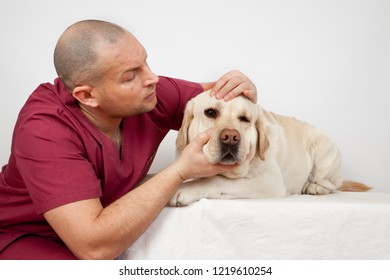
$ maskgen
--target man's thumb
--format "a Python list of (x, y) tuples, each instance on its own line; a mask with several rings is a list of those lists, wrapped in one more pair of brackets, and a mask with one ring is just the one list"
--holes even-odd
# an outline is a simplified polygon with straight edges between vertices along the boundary
[(197, 136), (194, 140), (194, 142), (198, 145), (202, 147), (203, 146), (207, 143), (210, 138), (210, 137), (212, 130), (211, 128), (198, 134)]

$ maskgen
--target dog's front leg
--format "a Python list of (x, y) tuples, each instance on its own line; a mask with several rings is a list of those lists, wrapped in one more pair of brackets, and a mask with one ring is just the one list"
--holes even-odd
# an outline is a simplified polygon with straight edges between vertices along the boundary
[(227, 187), (225, 184), (222, 188), (221, 186), (223, 179), (219, 176), (215, 176), (217, 177), (203, 178), (184, 182), (171, 199), (168, 204), (170, 206), (185, 206), (190, 204), (203, 198), (222, 198), (221, 191)]
[(170, 206), (185, 206), (190, 204), (203, 198), (216, 199), (246, 199), (261, 198), (282, 197), (286, 195), (286, 189), (281, 176), (273, 176), (269, 173), (265, 173), (264, 175), (249, 179), (247, 178), (240, 178), (232, 179), (221, 176), (206, 178), (185, 182), (177, 191), (168, 204)]

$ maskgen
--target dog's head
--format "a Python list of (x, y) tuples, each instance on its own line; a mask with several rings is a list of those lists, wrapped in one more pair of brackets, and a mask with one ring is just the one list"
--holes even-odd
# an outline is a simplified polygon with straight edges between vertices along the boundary
[(249, 170), (251, 161), (258, 157), (262, 160), (265, 160), (265, 153), (269, 144), (260, 116), (261, 112), (261, 108), (249, 100), (245, 97), (241, 95), (228, 102), (211, 97), (209, 92), (204, 92), (188, 102), (185, 112), (183, 122), (176, 141), (177, 147), (181, 150), (201, 132), (213, 127), (210, 139), (204, 146), (203, 150), (205, 155), (209, 162), (213, 163), (230, 164), (238, 164), (241, 166), (236, 170), (228, 174), (222, 174), (228, 177), (244, 177)]

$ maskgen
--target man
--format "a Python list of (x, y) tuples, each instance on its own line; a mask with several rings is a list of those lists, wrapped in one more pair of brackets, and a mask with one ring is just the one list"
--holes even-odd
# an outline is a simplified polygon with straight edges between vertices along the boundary
[(209, 139), (210, 131), (203, 132), (187, 147), (175, 162), (146, 182), (135, 188), (147, 173), (160, 143), (169, 130), (180, 128), (186, 102), (204, 90), (211, 89), (216, 96), (228, 100), (242, 93), (255, 101), (256, 89), (246, 76), (237, 71), (228, 72), (215, 83), (200, 84), (164, 77), (157, 77), (149, 68), (145, 49), (130, 32), (112, 23), (94, 20), (77, 22), (68, 28), (59, 39), (54, 52), (54, 63), (59, 77), (54, 84), (42, 84), (32, 94), (20, 112), (14, 131), (10, 158), (0, 175), (0, 259), (114, 259), (143, 233), (161, 211), (183, 181), (192, 178), (211, 176), (232, 169), (236, 166), (210, 165), (202, 154), (202, 147)]

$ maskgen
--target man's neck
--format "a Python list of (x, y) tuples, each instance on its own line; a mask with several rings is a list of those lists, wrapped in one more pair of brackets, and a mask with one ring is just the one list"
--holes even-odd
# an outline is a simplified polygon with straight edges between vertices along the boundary
[(121, 124), (122, 122), (122, 118), (110, 118), (102, 116), (86, 108), (80, 104), (80, 109), (83, 114), (104, 134), (112, 140), (116, 145), (119, 149), (121, 147), (122, 137), (122, 128)]

